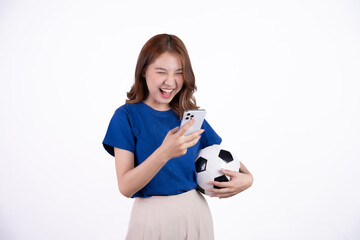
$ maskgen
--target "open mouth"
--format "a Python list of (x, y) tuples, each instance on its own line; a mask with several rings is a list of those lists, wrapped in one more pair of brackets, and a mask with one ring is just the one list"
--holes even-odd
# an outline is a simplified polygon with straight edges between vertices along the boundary
[(162, 89), (160, 88), (161, 95), (166, 98), (169, 98), (174, 90), (175, 89)]

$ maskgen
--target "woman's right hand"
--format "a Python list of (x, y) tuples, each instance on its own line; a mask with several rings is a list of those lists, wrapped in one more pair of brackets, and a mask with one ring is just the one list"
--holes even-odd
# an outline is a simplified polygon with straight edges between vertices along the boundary
[(173, 158), (181, 156), (186, 154), (188, 148), (192, 147), (193, 146), (197, 143), (200, 138), (201, 135), (204, 131), (204, 129), (201, 129), (189, 135), (185, 136), (184, 135), (187, 130), (193, 125), (196, 120), (194, 119), (193, 119), (179, 129), (179, 127), (177, 127), (169, 131), (163, 141), (159, 149), (169, 160)]

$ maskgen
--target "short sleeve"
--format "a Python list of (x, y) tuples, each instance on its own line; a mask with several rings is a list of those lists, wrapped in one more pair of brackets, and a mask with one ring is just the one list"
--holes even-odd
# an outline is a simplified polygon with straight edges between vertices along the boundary
[(200, 149), (216, 144), (221, 144), (222, 140), (220, 136), (217, 134), (206, 120), (205, 119), (201, 128), (205, 130), (200, 139)]
[(129, 113), (124, 105), (116, 110), (109, 124), (105, 137), (103, 141), (103, 145), (106, 151), (114, 157), (114, 147), (130, 151), (134, 153), (135, 151), (135, 140), (131, 126)]

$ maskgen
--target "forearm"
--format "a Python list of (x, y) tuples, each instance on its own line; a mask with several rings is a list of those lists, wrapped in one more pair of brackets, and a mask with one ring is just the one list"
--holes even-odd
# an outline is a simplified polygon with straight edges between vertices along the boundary
[(145, 185), (151, 181), (151, 180), (159, 171), (166, 163), (169, 160), (162, 151), (158, 148), (143, 162), (139, 165), (133, 168), (126, 172), (118, 179), (119, 187), (120, 192), (126, 197), (130, 197), (137, 192), (142, 189)]
[(151, 181), (151, 180), (170, 159), (186, 154), (188, 148), (194, 146), (198, 141), (203, 130), (199, 130), (189, 135), (184, 136), (184, 133), (191, 127), (194, 122), (194, 119), (184, 126), (178, 131), (179, 128), (177, 127), (169, 131), (162, 143), (150, 156), (139, 165), (135, 167), (134, 164), (134, 155), (132, 152), (124, 150), (115, 147), (115, 154), (116, 168), (118, 179), (119, 191), (126, 197), (130, 197), (141, 189)]

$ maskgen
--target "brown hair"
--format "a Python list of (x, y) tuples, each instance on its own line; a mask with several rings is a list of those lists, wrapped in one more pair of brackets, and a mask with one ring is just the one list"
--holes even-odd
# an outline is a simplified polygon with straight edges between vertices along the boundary
[(149, 92), (144, 75), (147, 68), (158, 56), (165, 52), (175, 53), (180, 59), (183, 70), (183, 77), (184, 83), (182, 88), (178, 94), (174, 97), (170, 103), (170, 106), (175, 113), (181, 118), (184, 111), (189, 110), (198, 109), (193, 93), (197, 90), (195, 82), (195, 76), (193, 72), (189, 56), (186, 48), (183, 42), (175, 35), (163, 34), (159, 34), (148, 40), (142, 48), (137, 61), (135, 72), (135, 81), (131, 89), (127, 94), (128, 99), (125, 103), (138, 103), (147, 99)]

